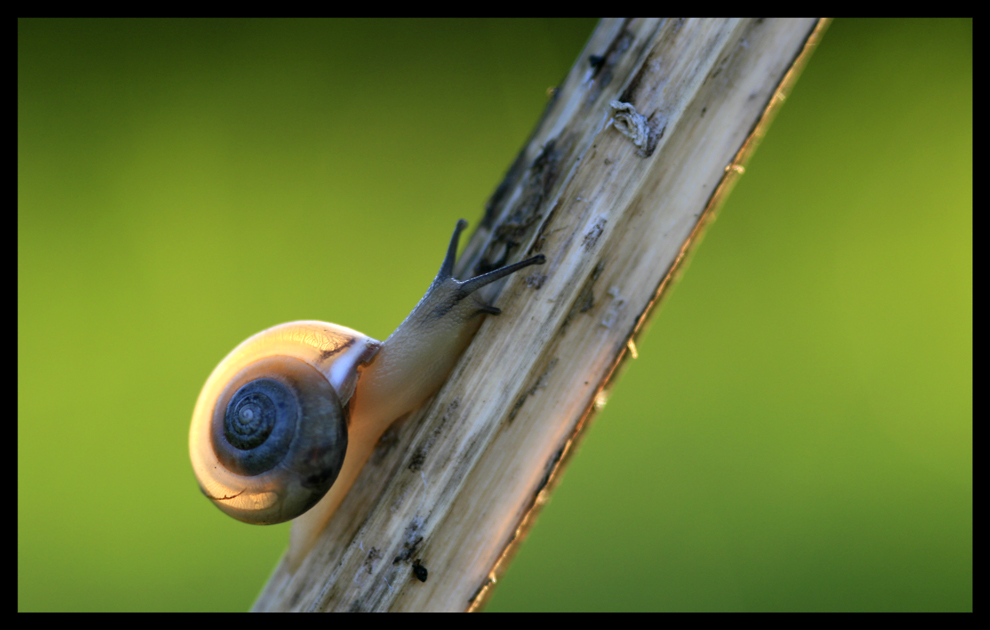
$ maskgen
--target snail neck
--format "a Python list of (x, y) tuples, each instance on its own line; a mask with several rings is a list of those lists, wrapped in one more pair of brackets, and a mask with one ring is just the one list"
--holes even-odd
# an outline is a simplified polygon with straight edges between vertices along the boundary
[(351, 402), (352, 424), (366, 423), (379, 428), (379, 435), (396, 419), (416, 409), (442, 385), (483, 321), (483, 307), (473, 295), (461, 295), (459, 282), (451, 278), (433, 282), (428, 292), (398, 328), (391, 334), (371, 361), (360, 368), (357, 390)]

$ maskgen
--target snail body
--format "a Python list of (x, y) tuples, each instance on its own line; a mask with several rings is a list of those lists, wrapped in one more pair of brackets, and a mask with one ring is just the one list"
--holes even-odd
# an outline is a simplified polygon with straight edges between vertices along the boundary
[(314, 320), (281, 324), (248, 338), (223, 359), (210, 375), (197, 400), (190, 430), (190, 456), (201, 491), (221, 510), (240, 521), (256, 524), (272, 524), (294, 519), (288, 559), (291, 569), (298, 565), (351, 486), (383, 432), (396, 420), (412, 411), (441, 386), (487, 314), (497, 314), (501, 311), (479, 300), (476, 290), (527, 266), (545, 262), (542, 254), (462, 282), (452, 277), (458, 239), (467, 222), (459, 220), (438, 274), (414, 310), (383, 343), (344, 326)]

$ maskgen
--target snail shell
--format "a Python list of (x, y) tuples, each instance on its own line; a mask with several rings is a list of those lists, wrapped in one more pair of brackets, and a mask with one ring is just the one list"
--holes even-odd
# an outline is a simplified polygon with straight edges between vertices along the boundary
[(197, 401), (191, 428), (190, 454), (203, 493), (228, 515), (247, 523), (272, 524), (293, 519), (314, 506), (334, 483), (342, 467), (347, 447), (348, 404), (357, 383), (358, 366), (374, 357), (381, 343), (347, 327), (316, 321), (304, 321), (280, 325), (254, 335), (232, 351), (212, 372)]

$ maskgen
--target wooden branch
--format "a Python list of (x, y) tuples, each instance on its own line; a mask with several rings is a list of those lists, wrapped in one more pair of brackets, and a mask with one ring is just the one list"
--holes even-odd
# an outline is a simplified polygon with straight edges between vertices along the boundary
[(487, 319), (446, 384), (425, 407), (388, 433), (298, 572), (290, 575), (283, 558), (254, 606), (257, 610), (473, 610), (481, 606), (553, 485), (594, 410), (603, 406), (609, 381), (643, 329), (658, 300), (736, 177), (826, 26), (821, 20), (640, 19), (601, 21), (529, 140), (494, 195), (458, 266), (460, 279), (541, 252), (548, 263), (511, 277), (490, 296), (504, 313)]

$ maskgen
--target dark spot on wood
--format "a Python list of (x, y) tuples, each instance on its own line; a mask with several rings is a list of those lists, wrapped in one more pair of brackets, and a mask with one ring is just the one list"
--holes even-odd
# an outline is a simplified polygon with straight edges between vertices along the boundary
[(517, 181), (522, 175), (524, 168), (525, 147), (519, 153), (493, 194), (486, 203), (484, 215), (479, 227), (487, 229), (491, 229), (495, 222), (497, 217), (501, 214), (502, 207), (507, 198), (507, 194), (515, 185)]
[(409, 560), (416, 552), (418, 547), (423, 540), (423, 536), (419, 535), (410, 540), (403, 543), (403, 549), (393, 562), (395, 564)]
[(536, 273), (526, 277), (525, 281), (528, 286), (537, 290), (539, 290), (543, 285), (548, 277), (548, 275), (544, 274), (540, 274)]
[(594, 305), (594, 296), (593, 292), (589, 291), (579, 296), (582, 298), (575, 302), (579, 313), (584, 313), (592, 309)]
[(468, 601), (469, 605), (474, 602), (477, 598), (492, 582), (491, 578), (486, 578), (472, 594)]
[[(474, 267), (474, 275), (480, 275), (501, 267), (507, 263), (513, 252), (524, 240), (532, 225), (543, 217), (541, 210), (543, 203), (559, 175), (559, 165), (566, 152), (561, 150), (556, 139), (549, 139), (527, 170), (521, 184), (522, 192), (516, 205), (497, 225), (493, 225), (491, 237), (485, 250)], [(569, 148), (572, 143), (563, 143)], [(507, 189), (502, 194), (509, 194)]]
[(549, 375), (553, 370), (560, 359), (554, 358), (549, 362), (547, 366), (537, 379), (535, 383), (516, 401), (508, 416), (507, 423), (511, 423), (514, 419), (528, 397), (534, 395), (538, 389), (545, 387)]
[(539, 494), (548, 483), (558, 463), (562, 457), (564, 452), (564, 447), (558, 450), (547, 464), (545, 469), (545, 473), (537, 487), (535, 494)]
[(426, 457), (424, 452), (421, 450), (417, 450), (412, 457), (409, 465), (408, 470), (416, 472), (422, 469)]
[(659, 141), (664, 136), (666, 125), (661, 125), (661, 118), (658, 114), (658, 112), (654, 112), (647, 120), (648, 136), (647, 145), (641, 152), (641, 157), (650, 157), (655, 151)]
[(413, 573), (418, 580), (425, 583), (428, 577), (428, 571), (426, 567), (421, 564), (421, 560), (417, 559), (418, 560), (414, 561), (412, 567)]
[(413, 448), (414, 455), (407, 469), (416, 472), (420, 471), (438, 438), (444, 431), (451, 419), (455, 417), (456, 412), (459, 407), (459, 398), (454, 398), (448, 405), (439, 422), (432, 431), (421, 439)]
[(513, 406), (508, 416), (508, 423), (511, 423), (514, 419), (529, 395), (528, 391), (520, 397)]
[(607, 220), (603, 217), (599, 217), (590, 230), (584, 235), (582, 245), (586, 251), (591, 251), (595, 246), (599, 238), (603, 232), (603, 228), (607, 224)]
[(395, 557), (392, 564), (396, 564), (407, 561), (416, 554), (418, 548), (424, 538), (419, 532), (422, 528), (423, 523), (422, 519), (416, 517), (407, 525), (401, 550), (398, 556)]
[(623, 29), (610, 44), (608, 48), (598, 57), (602, 61), (596, 65), (592, 60), (596, 58), (595, 56), (590, 57), (589, 61), (594, 69), (592, 77), (593, 83), (584, 98), (584, 106), (590, 106), (598, 101), (603, 91), (612, 81), (614, 77), (613, 70), (624, 54), (631, 47), (634, 37), (630, 31)]
[(597, 280), (603, 271), (605, 267), (603, 260), (599, 262), (595, 267), (579, 293), (578, 293), (572, 306), (561, 326), (561, 334), (564, 334), (569, 324), (578, 314), (587, 312), (593, 308), (594, 304), (594, 285)]
[(372, 574), (374, 569), (374, 565), (377, 560), (381, 559), (381, 552), (375, 547), (371, 547), (365, 559), (362, 564), (363, 568), (367, 571), (368, 574)]

